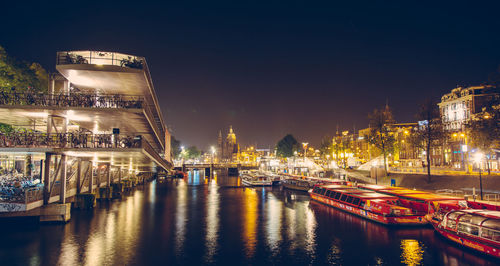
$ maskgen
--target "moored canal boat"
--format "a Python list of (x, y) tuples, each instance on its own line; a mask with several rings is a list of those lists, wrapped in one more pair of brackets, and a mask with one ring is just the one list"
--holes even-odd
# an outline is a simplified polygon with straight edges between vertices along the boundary
[(302, 191), (306, 191), (306, 192), (313, 188), (316, 183), (316, 182), (304, 179), (291, 178), (282, 180), (282, 184), (284, 188), (289, 189)]
[(272, 178), (268, 176), (259, 174), (246, 174), (241, 176), (241, 181), (244, 185), (249, 186), (272, 186), (273, 182)]
[(500, 211), (484, 210), (478, 210), (471, 209), (467, 210), (456, 210), (448, 212), (440, 222), (433, 223), (435, 230), (444, 237), (459, 244), (460, 245), (497, 258), (500, 258)]
[(352, 187), (339, 185), (324, 185), (322, 186), (315, 186), (310, 192), (311, 199), (327, 205), (365, 218), (377, 222), (388, 225), (423, 225), (428, 223), (423, 215), (414, 214), (411, 209), (404, 207), (398, 205), (399, 201), (397, 197), (374, 192), (370, 192)]

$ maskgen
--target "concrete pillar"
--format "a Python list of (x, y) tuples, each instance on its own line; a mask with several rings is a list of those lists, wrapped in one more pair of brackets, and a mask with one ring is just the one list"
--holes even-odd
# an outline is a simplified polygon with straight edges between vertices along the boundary
[(89, 193), (92, 193), (93, 191), (93, 186), (94, 176), (93, 165), (92, 161), (87, 162), (89, 163), (89, 172), (90, 170), (89, 177)]
[(43, 196), (44, 201), (44, 205), (47, 205), (49, 200), (50, 194), (49, 196), (50, 176), (51, 154), (51, 153), (46, 153), (44, 162), (43, 173), (43, 179), (44, 187), (43, 192), (44, 198)]
[(80, 158), (78, 158), (77, 161), (77, 173), (76, 177), (77, 187), (77, 193), (78, 195), (81, 191), (81, 166), (82, 162)]
[(47, 118), (47, 134), (48, 134), (52, 133), (52, 129), (53, 127), (52, 123), (53, 123), (52, 115), (49, 115)]
[(98, 164), (97, 165), (96, 178), (96, 182), (97, 188), (99, 188), (101, 183), (101, 171), (100, 166), (102, 165)]
[(69, 95), (69, 91), (70, 93), (69, 89), (70, 85), (69, 87), (69, 81), (67, 80), (65, 80), (63, 84), (63, 92), (65, 95)]
[(107, 187), (110, 187), (111, 185), (111, 164), (109, 163), (108, 162), (106, 167), (107, 171), (107, 177), (106, 175), (107, 181)]
[(61, 155), (61, 159), (60, 180), (60, 197), (59, 201), (61, 204), (65, 204), (66, 202), (66, 193), (67, 181), (66, 183), (67, 175), (67, 159), (65, 154)]

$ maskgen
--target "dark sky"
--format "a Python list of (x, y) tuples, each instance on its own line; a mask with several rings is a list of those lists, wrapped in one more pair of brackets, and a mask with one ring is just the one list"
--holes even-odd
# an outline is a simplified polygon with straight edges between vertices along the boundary
[(434, 1), (424, 4), (419, 1), (324, 1), (268, 1), (183, 1), (150, 3), (143, 1), (106, 3), (85, 1), (65, 1), (60, 3), (11, 1), (2, 4), (2, 25), (0, 29), (0, 44), (6, 48), (8, 53), (20, 59), (39, 62), (49, 70), (55, 70), (55, 51), (74, 50), (97, 50), (122, 52), (146, 57), (166, 121), (172, 133), (186, 145), (196, 145), (203, 149), (215, 144), (219, 128), (226, 131), (231, 124), (242, 144), (256, 144), (260, 147), (272, 146), (287, 133), (292, 133), (301, 141), (318, 144), (323, 136), (334, 133), (337, 125), (344, 129), (367, 127), (367, 113), (388, 101), (400, 123), (413, 121), (418, 104), (426, 98), (438, 98), (458, 85), (473, 85), (483, 82), (500, 65), (500, 4), (476, 1), (438, 3)]

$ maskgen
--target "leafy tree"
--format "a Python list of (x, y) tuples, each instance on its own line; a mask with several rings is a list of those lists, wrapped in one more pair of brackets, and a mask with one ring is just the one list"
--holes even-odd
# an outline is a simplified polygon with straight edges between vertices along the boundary
[(370, 131), (368, 135), (368, 142), (373, 145), (380, 150), (383, 156), (384, 160), (384, 168), (387, 176), (387, 157), (389, 153), (393, 152), (394, 148), (395, 139), (391, 131), (391, 126), (394, 122), (393, 114), (388, 105), (384, 107), (386, 108), (376, 109), (371, 113), (368, 116), (370, 123)]
[(276, 152), (278, 156), (283, 157), (289, 157), (293, 156), (295, 151), (297, 151), (299, 147), (298, 142), (293, 135), (289, 134), (287, 134), (284, 138), (279, 141), (276, 146)]
[(430, 184), (431, 180), (431, 171), (430, 173), (431, 162), (430, 158), (431, 150), (442, 145), (442, 143), (446, 135), (444, 131), (442, 121), (437, 103), (437, 102), (431, 100), (427, 100), (421, 104), (415, 118), (419, 121), (423, 121), (423, 125), (419, 125), (418, 129), (414, 131), (411, 137), (411, 140), (415, 146), (424, 150), (426, 154), (426, 158), (428, 181)]
[(2, 123), (0, 123), (0, 132), (2, 133), (6, 133), (6, 134), (10, 133), (14, 131), (14, 128), (10, 125)]
[(186, 154), (187, 158), (191, 159), (195, 159), (201, 156), (201, 151), (195, 146), (191, 146), (186, 149)]
[(333, 151), (333, 141), (331, 137), (329, 136), (327, 136), (322, 139), (319, 150), (320, 150), (320, 154), (325, 157), (327, 156), (325, 155), (331, 155)]
[[(498, 97), (494, 97), (483, 111), (477, 114), (467, 123), (466, 128), (470, 137), (471, 144), (476, 147), (490, 159), (493, 148), (500, 146), (500, 103)], [(488, 174), (490, 174), (490, 166), (487, 162)]]
[(31, 88), (36, 91), (45, 92), (47, 91), (48, 83), (48, 75), (46, 70), (38, 63), (30, 63), (16, 60), (8, 55), (3, 47), (0, 46), (0, 88), (15, 88), (19, 93)]
[(178, 141), (173, 135), (171, 138), (171, 151), (173, 158), (178, 158), (181, 153), (181, 147), (179, 139)]

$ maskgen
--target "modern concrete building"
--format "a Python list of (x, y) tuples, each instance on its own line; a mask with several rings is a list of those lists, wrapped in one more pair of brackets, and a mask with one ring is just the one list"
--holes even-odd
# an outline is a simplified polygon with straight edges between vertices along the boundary
[(13, 133), (1, 133), (0, 148), (0, 165), (5, 170), (20, 160), (29, 162), (28, 170), (17, 174), (27, 181), (39, 178), (43, 186), (23, 189), (22, 195), (14, 199), (0, 200), (0, 213), (14, 215), (13, 211), (23, 215), (40, 214), (34, 209), (54, 203), (62, 204), (63, 209), (68, 199), (80, 193), (94, 193), (98, 187), (110, 187), (113, 182), (126, 178), (148, 178), (158, 171), (163, 171), (171, 168), (170, 147), (170, 136), (162, 116), (159, 103), (145, 58), (110, 52), (83, 51), (57, 52), (56, 67), (58, 73), (51, 76), (48, 93), (31, 92), (19, 93), (12, 91), (2, 91), (0, 97), (0, 122), (11, 125), (16, 129)]

